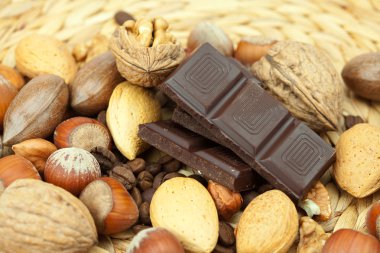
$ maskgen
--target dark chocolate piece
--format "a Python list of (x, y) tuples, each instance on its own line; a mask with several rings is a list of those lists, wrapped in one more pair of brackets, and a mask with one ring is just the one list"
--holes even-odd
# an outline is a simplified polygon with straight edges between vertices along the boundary
[(287, 109), (278, 101), (261, 88), (258, 80), (246, 77), (239, 68), (210, 45), (204, 44), (176, 69), (160, 87), (175, 102), (206, 128), (227, 147), (239, 156), (275, 187), (284, 191), (292, 197), (298, 199), (302, 198), (332, 163), (335, 157), (334, 149), (303, 123), (291, 116)]
[(231, 151), (170, 121), (161, 121), (159, 122), (151, 123), (140, 125), (139, 130), (139, 136), (146, 142), (172, 156), (196, 170), (195, 172), (205, 177), (206, 179), (214, 181), (225, 186), (234, 191), (243, 191), (254, 187), (256, 181), (260, 178), (253, 170)]
[(180, 125), (185, 128), (189, 129), (189, 130), (215, 142), (221, 144), (219, 140), (215, 137), (205, 128), (197, 121), (190, 115), (179, 107), (176, 107), (172, 115), (172, 121)]

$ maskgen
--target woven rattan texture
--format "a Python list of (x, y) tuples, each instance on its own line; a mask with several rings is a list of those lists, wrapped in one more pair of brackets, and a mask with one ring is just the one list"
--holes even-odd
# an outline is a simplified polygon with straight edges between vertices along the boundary
[[(309, 43), (325, 50), (339, 72), (349, 59), (364, 52), (380, 50), (380, 0), (221, 0), (147, 0), (143, 1), (133, 0), (48, 0), (44, 1), (0, 0), (0, 62), (10, 66), (15, 66), (14, 48), (20, 39), (32, 33), (49, 34), (65, 41), (72, 47), (79, 43), (87, 41), (99, 33), (109, 36), (116, 27), (113, 16), (117, 10), (124, 10), (131, 13), (137, 18), (145, 16), (162, 16), (169, 20), (173, 32), (185, 46), (188, 33), (195, 24), (207, 20), (220, 26), (228, 33), (236, 44), (242, 36), (260, 35), (281, 40), (289, 39)], [(323, 224), (325, 230), (330, 231), (345, 227), (366, 231), (364, 223), (366, 211), (371, 203), (380, 198), (378, 193), (366, 198), (358, 200), (339, 190), (327, 173), (322, 181), (326, 184), (330, 194), (333, 212), (331, 220)], [(354, 97), (350, 92), (346, 91), (343, 107), (343, 115), (359, 115), (367, 122), (380, 126), (380, 103), (371, 102)], [(115, 246), (121, 253), (131, 235), (127, 233), (114, 240)], [(340, 132), (329, 132), (323, 137), (334, 145), (339, 138)]]

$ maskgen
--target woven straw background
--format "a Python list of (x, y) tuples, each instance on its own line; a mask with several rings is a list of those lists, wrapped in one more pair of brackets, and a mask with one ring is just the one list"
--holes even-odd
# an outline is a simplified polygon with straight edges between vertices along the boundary
[[(232, 0), (147, 0), (143, 1), (131, 0), (48, 0), (42, 1), (0, 0), (0, 62), (10, 66), (15, 66), (14, 49), (20, 39), (32, 33), (49, 34), (67, 42), (72, 49), (78, 43), (86, 42), (99, 33), (109, 36), (116, 27), (113, 16), (117, 10), (124, 10), (132, 14), (137, 18), (145, 16), (162, 16), (170, 22), (173, 33), (185, 46), (188, 33), (195, 24), (205, 20), (213, 22), (223, 28), (236, 44), (242, 36), (261, 35), (281, 40), (289, 39), (309, 43), (325, 50), (339, 72), (349, 59), (362, 53), (380, 50), (380, 0)], [(339, 190), (332, 181), (328, 172), (322, 179), (329, 190), (333, 212), (331, 220), (322, 224), (326, 231), (331, 231), (342, 227), (353, 228), (364, 231), (366, 230), (364, 223), (366, 211), (371, 203), (380, 198), (379, 193), (363, 199), (354, 199), (348, 194)], [(359, 115), (367, 122), (380, 126), (380, 103), (370, 102), (353, 96), (350, 92), (346, 91), (343, 107), (343, 115)], [(114, 240), (116, 252), (124, 252), (131, 233), (119, 234)], [(334, 145), (337, 141), (340, 133), (330, 132), (323, 137)]]

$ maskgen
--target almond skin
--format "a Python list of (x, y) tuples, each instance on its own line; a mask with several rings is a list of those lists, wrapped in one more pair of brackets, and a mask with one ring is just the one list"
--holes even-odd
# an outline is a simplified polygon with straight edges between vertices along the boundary
[(56, 126), (61, 122), (67, 107), (69, 96), (68, 88), (63, 79), (54, 75), (41, 75), (33, 79), (25, 85), (25, 87), (18, 93), (9, 106), (4, 119), (4, 133), (3, 140), (4, 144), (10, 146), (28, 139), (35, 138), (45, 138), (52, 134)]
[(42, 74), (54, 74), (59, 76), (64, 79), (66, 83), (70, 83), (73, 79), (77, 71), (77, 66), (75, 60), (66, 45), (53, 37), (44, 35), (33, 34), (21, 40), (17, 45), (15, 50), (16, 64), (18, 70), (24, 75), (33, 78)]
[(39, 138), (34, 139), (30, 139), (17, 144), (12, 146), (12, 150), (16, 153), (15, 154), (23, 157), (30, 161), (34, 165), (38, 171), (42, 174), (44, 170), (46, 161), (51, 154), (57, 150), (56, 146), (52, 143), (46, 140)]
[(87, 63), (79, 70), (70, 86), (70, 103), (72, 108), (77, 112), (85, 116), (92, 116), (106, 109), (113, 90), (123, 79), (117, 70), (115, 58), (110, 51), (96, 57)]

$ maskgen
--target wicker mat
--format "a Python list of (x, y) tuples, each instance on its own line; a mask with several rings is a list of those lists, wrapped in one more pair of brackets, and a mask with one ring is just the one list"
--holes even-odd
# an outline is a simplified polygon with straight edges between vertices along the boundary
[[(210, 21), (222, 27), (231, 37), (236, 45), (241, 37), (252, 35), (261, 35), (280, 40), (290, 39), (309, 43), (326, 51), (339, 72), (349, 59), (362, 53), (380, 50), (380, 0), (224, 0), (147, 0), (143, 1), (133, 0), (48, 0), (44, 1), (0, 0), (0, 60), (4, 65), (15, 66), (14, 48), (20, 39), (32, 33), (49, 34), (67, 42), (72, 48), (79, 43), (86, 42), (99, 33), (109, 36), (116, 27), (113, 16), (117, 10), (124, 10), (132, 14), (137, 18), (145, 16), (162, 16), (170, 22), (173, 33), (184, 44), (192, 27), (201, 21)], [(331, 180), (331, 176), (327, 173), (322, 180), (329, 190), (333, 212), (332, 218), (323, 224), (325, 231), (333, 231), (344, 227), (365, 231), (365, 216), (369, 206), (374, 201), (380, 199), (380, 192), (363, 199), (356, 199), (339, 189)], [(366, 122), (380, 126), (380, 103), (371, 102), (355, 97), (347, 89), (343, 105), (343, 115), (360, 115)], [(117, 252), (125, 252), (125, 248), (131, 235), (126, 233), (113, 239)], [(339, 132), (328, 132), (324, 138), (334, 145), (339, 137)]]

